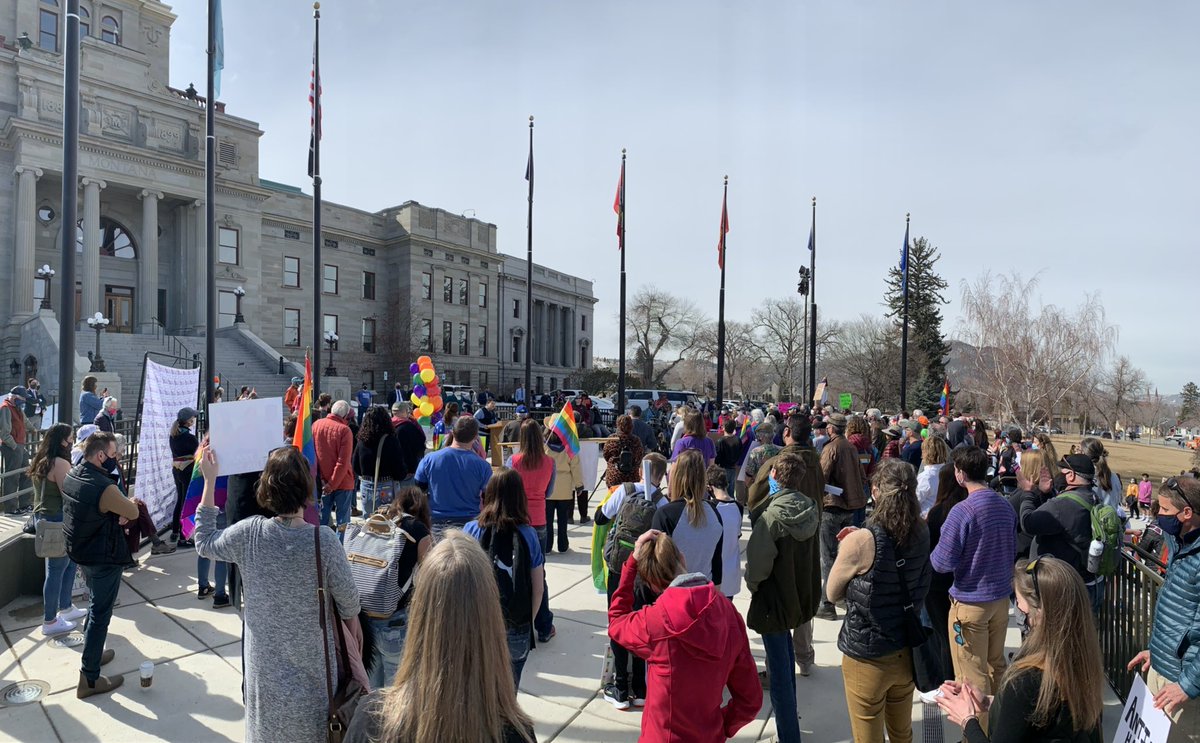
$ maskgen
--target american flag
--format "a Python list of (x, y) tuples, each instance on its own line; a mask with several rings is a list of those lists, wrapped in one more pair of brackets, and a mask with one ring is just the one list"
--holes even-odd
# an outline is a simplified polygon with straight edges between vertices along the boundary
[(321, 106), (320, 102), (321, 88), (320, 84), (318, 48), (314, 42), (313, 65), (310, 80), (308, 98), (310, 105), (310, 144), (308, 160), (308, 177), (319, 177), (319, 160), (316, 154), (317, 141), (321, 138)]

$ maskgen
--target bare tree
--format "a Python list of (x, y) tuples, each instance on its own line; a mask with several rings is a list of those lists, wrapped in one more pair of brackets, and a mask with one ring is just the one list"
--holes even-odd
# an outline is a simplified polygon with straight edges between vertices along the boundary
[(831, 386), (835, 389), (854, 393), (858, 406), (894, 409), (899, 401), (900, 357), (900, 340), (898, 328), (886, 319), (863, 314), (859, 319), (844, 324), (839, 334), (831, 343), (825, 362)]
[(1036, 296), (1037, 278), (1026, 280), (1016, 273), (998, 276), (984, 273), (973, 283), (963, 283), (959, 338), (975, 347), (974, 356), (969, 361), (972, 367), (972, 394), (989, 401), (1002, 420), (1023, 420), (1026, 427), (1059, 409), (1060, 404), (1074, 393), (1114, 347), (1117, 331), (1107, 320), (1103, 306), (1096, 295), (1085, 295), (1080, 305), (1072, 311), (1052, 305), (1032, 306), (1031, 298)]
[[(727, 321), (725, 337), (725, 394), (736, 394), (749, 395), (753, 387), (748, 384), (747, 378), (764, 358), (764, 353), (757, 328), (753, 324), (736, 321)], [(711, 378), (715, 378), (715, 359), (718, 345), (717, 340), (717, 322), (710, 322), (702, 325), (698, 330), (698, 342), (692, 352), (692, 357), (698, 361), (706, 361), (714, 365), (714, 370)]]
[[(805, 347), (808, 337), (803, 303), (793, 298), (783, 299), (768, 299), (753, 312), (751, 324), (757, 331), (761, 354), (779, 387), (780, 395), (784, 397), (796, 395), (803, 375), (802, 364), (805, 357)], [(838, 322), (818, 322), (817, 352), (819, 360), (842, 328)], [(800, 397), (806, 396), (807, 391), (800, 391)]]
[[(633, 331), (631, 346), (634, 350), (635, 364), (644, 382), (653, 385), (661, 385), (663, 377), (688, 356), (702, 338), (698, 331), (705, 319), (693, 302), (644, 286), (634, 296), (628, 308), (627, 319), (628, 328)], [(666, 361), (659, 356), (674, 356), (672, 360)]]
[(1135, 366), (1127, 355), (1120, 355), (1113, 362), (1112, 366), (1101, 373), (1098, 388), (1100, 395), (1098, 412), (1109, 430), (1116, 431), (1118, 426), (1130, 427), (1136, 414), (1139, 399), (1146, 393), (1148, 381), (1143, 371)]
[(1138, 408), (1140, 414), (1140, 421), (1148, 438), (1148, 443), (1152, 443), (1154, 436), (1164, 437), (1175, 422), (1177, 411), (1170, 403), (1159, 394), (1157, 388), (1152, 392), (1147, 389)]

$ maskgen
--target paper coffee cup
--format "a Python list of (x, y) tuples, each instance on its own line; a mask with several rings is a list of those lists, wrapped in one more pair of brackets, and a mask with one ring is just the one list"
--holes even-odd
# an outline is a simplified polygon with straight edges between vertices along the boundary
[(154, 663), (150, 661), (145, 661), (140, 666), (140, 679), (142, 688), (149, 688), (153, 683)]

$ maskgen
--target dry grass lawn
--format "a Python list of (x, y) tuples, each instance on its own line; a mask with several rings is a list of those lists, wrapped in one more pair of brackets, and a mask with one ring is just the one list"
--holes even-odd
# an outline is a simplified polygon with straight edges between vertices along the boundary
[[(1109, 454), (1108, 460), (1110, 468), (1122, 477), (1124, 483), (1131, 477), (1139, 478), (1143, 472), (1149, 473), (1156, 485), (1165, 477), (1176, 475), (1193, 466), (1192, 451), (1175, 447), (1142, 444), (1137, 442), (1115, 441), (1106, 440), (1105, 444)], [(1060, 456), (1067, 455), (1072, 444), (1078, 444), (1081, 437), (1064, 435), (1051, 437)]]

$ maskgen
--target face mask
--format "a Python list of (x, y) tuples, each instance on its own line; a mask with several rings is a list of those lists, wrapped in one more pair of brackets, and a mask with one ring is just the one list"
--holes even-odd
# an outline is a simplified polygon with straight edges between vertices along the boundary
[(769, 476), (768, 482), (769, 488), (769, 494), (773, 495), (781, 490), (781, 486), (778, 482), (773, 476)]
[(117, 469), (118, 461), (114, 458), (106, 458), (100, 467), (107, 472), (111, 472)]
[(1178, 537), (1181, 531), (1182, 525), (1177, 516), (1173, 515), (1158, 515), (1156, 522), (1157, 526), (1166, 534)]

